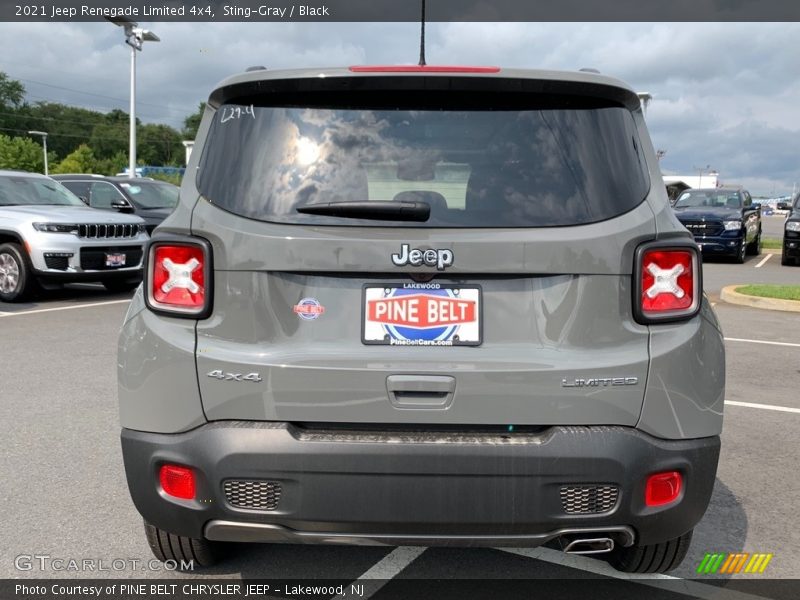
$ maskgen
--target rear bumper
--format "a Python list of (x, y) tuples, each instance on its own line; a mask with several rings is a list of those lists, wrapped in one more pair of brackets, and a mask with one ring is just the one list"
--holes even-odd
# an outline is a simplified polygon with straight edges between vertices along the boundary
[[(693, 528), (705, 513), (714, 484), (720, 444), (718, 437), (673, 441), (661, 440), (628, 427), (552, 427), (535, 434), (352, 432), (301, 429), (287, 423), (215, 422), (181, 434), (156, 434), (122, 430), (122, 448), (129, 488), (136, 507), (146, 520), (174, 534), (223, 540), (316, 543), (506, 545), (535, 546), (575, 530), (605, 531), (619, 543), (653, 543), (673, 538)], [(280, 499), (274, 511), (235, 507), (227, 500), (223, 484), (228, 480), (266, 480), (280, 485)], [(605, 512), (593, 514), (567, 514), (561, 499), (562, 486), (617, 486), (617, 503)], [(644, 506), (644, 480), (649, 473), (680, 470), (686, 483), (679, 499), (671, 505), (653, 508)], [(165, 495), (158, 482), (158, 471), (164, 462), (194, 467), (198, 490), (194, 500), (178, 500)]]

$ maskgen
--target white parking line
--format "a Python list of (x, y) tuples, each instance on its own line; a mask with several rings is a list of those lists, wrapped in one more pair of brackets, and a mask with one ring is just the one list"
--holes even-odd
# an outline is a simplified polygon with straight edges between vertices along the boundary
[(553, 549), (541, 548), (497, 548), (518, 555), (589, 572), (595, 574), (633, 582), (705, 600), (719, 599), (732, 600), (766, 600), (762, 597), (740, 592), (721, 587), (661, 574), (628, 574), (617, 571), (605, 562), (578, 555), (567, 554)]
[(800, 343), (777, 342), (773, 341), (759, 340), (739, 338), (731, 338), (725, 337), (724, 339), (725, 341), (736, 342), (750, 343), (759, 344), (774, 345), (788, 347), (800, 347)]
[(725, 401), (725, 405), (730, 405), (744, 407), (785, 412), (800, 414), (800, 408), (786, 407), (782, 406), (762, 404), (736, 401)]
[(769, 253), (764, 256), (764, 258), (753, 268), (759, 268), (763, 266), (772, 256), (772, 255), (773, 254)]
[[(406, 546), (401, 546), (396, 548), (345, 588), (344, 594), (336, 596), (336, 598), (358, 598), (365, 600), (372, 596), (425, 551), (426, 547)], [(363, 585), (363, 589), (358, 587)]]
[(66, 306), (26, 311), (12, 313), (6, 312), (0, 312), (0, 318), (20, 316), (32, 314), (42, 313), (75, 309), (91, 307), (124, 303), (129, 303), (130, 299), (125, 299), (123, 300), (107, 301)]

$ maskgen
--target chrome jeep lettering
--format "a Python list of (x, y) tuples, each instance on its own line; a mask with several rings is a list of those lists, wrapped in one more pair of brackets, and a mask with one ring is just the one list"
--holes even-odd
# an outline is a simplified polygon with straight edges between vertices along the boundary
[(409, 244), (402, 244), (400, 252), (391, 255), (391, 259), (394, 265), (399, 266), (403, 266), (408, 265), (417, 267), (423, 265), (432, 267), (435, 266), (440, 271), (453, 264), (454, 254), (451, 249), (426, 249), (424, 250), (416, 248), (412, 249)]

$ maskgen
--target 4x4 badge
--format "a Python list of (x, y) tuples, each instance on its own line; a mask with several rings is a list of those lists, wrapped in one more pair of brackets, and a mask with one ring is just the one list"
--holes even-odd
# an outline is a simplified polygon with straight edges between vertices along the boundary
[(246, 374), (240, 373), (230, 373), (219, 370), (214, 370), (206, 374), (207, 376), (223, 381), (237, 381), (241, 382), (244, 381), (259, 382), (263, 380), (259, 373), (255, 372)]
[(411, 249), (409, 244), (402, 244), (401, 249), (399, 253), (392, 254), (391, 259), (394, 265), (399, 266), (411, 265), (412, 266), (435, 266), (440, 271), (453, 264), (454, 254), (452, 250), (448, 249), (427, 249), (423, 250), (417, 248)]

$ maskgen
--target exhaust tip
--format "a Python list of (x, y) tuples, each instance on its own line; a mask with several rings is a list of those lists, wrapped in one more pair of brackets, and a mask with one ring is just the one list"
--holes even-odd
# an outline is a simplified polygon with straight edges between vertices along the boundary
[(597, 554), (611, 552), (614, 548), (614, 543), (613, 539), (606, 537), (598, 538), (575, 539), (569, 542), (563, 551), (570, 554)]

